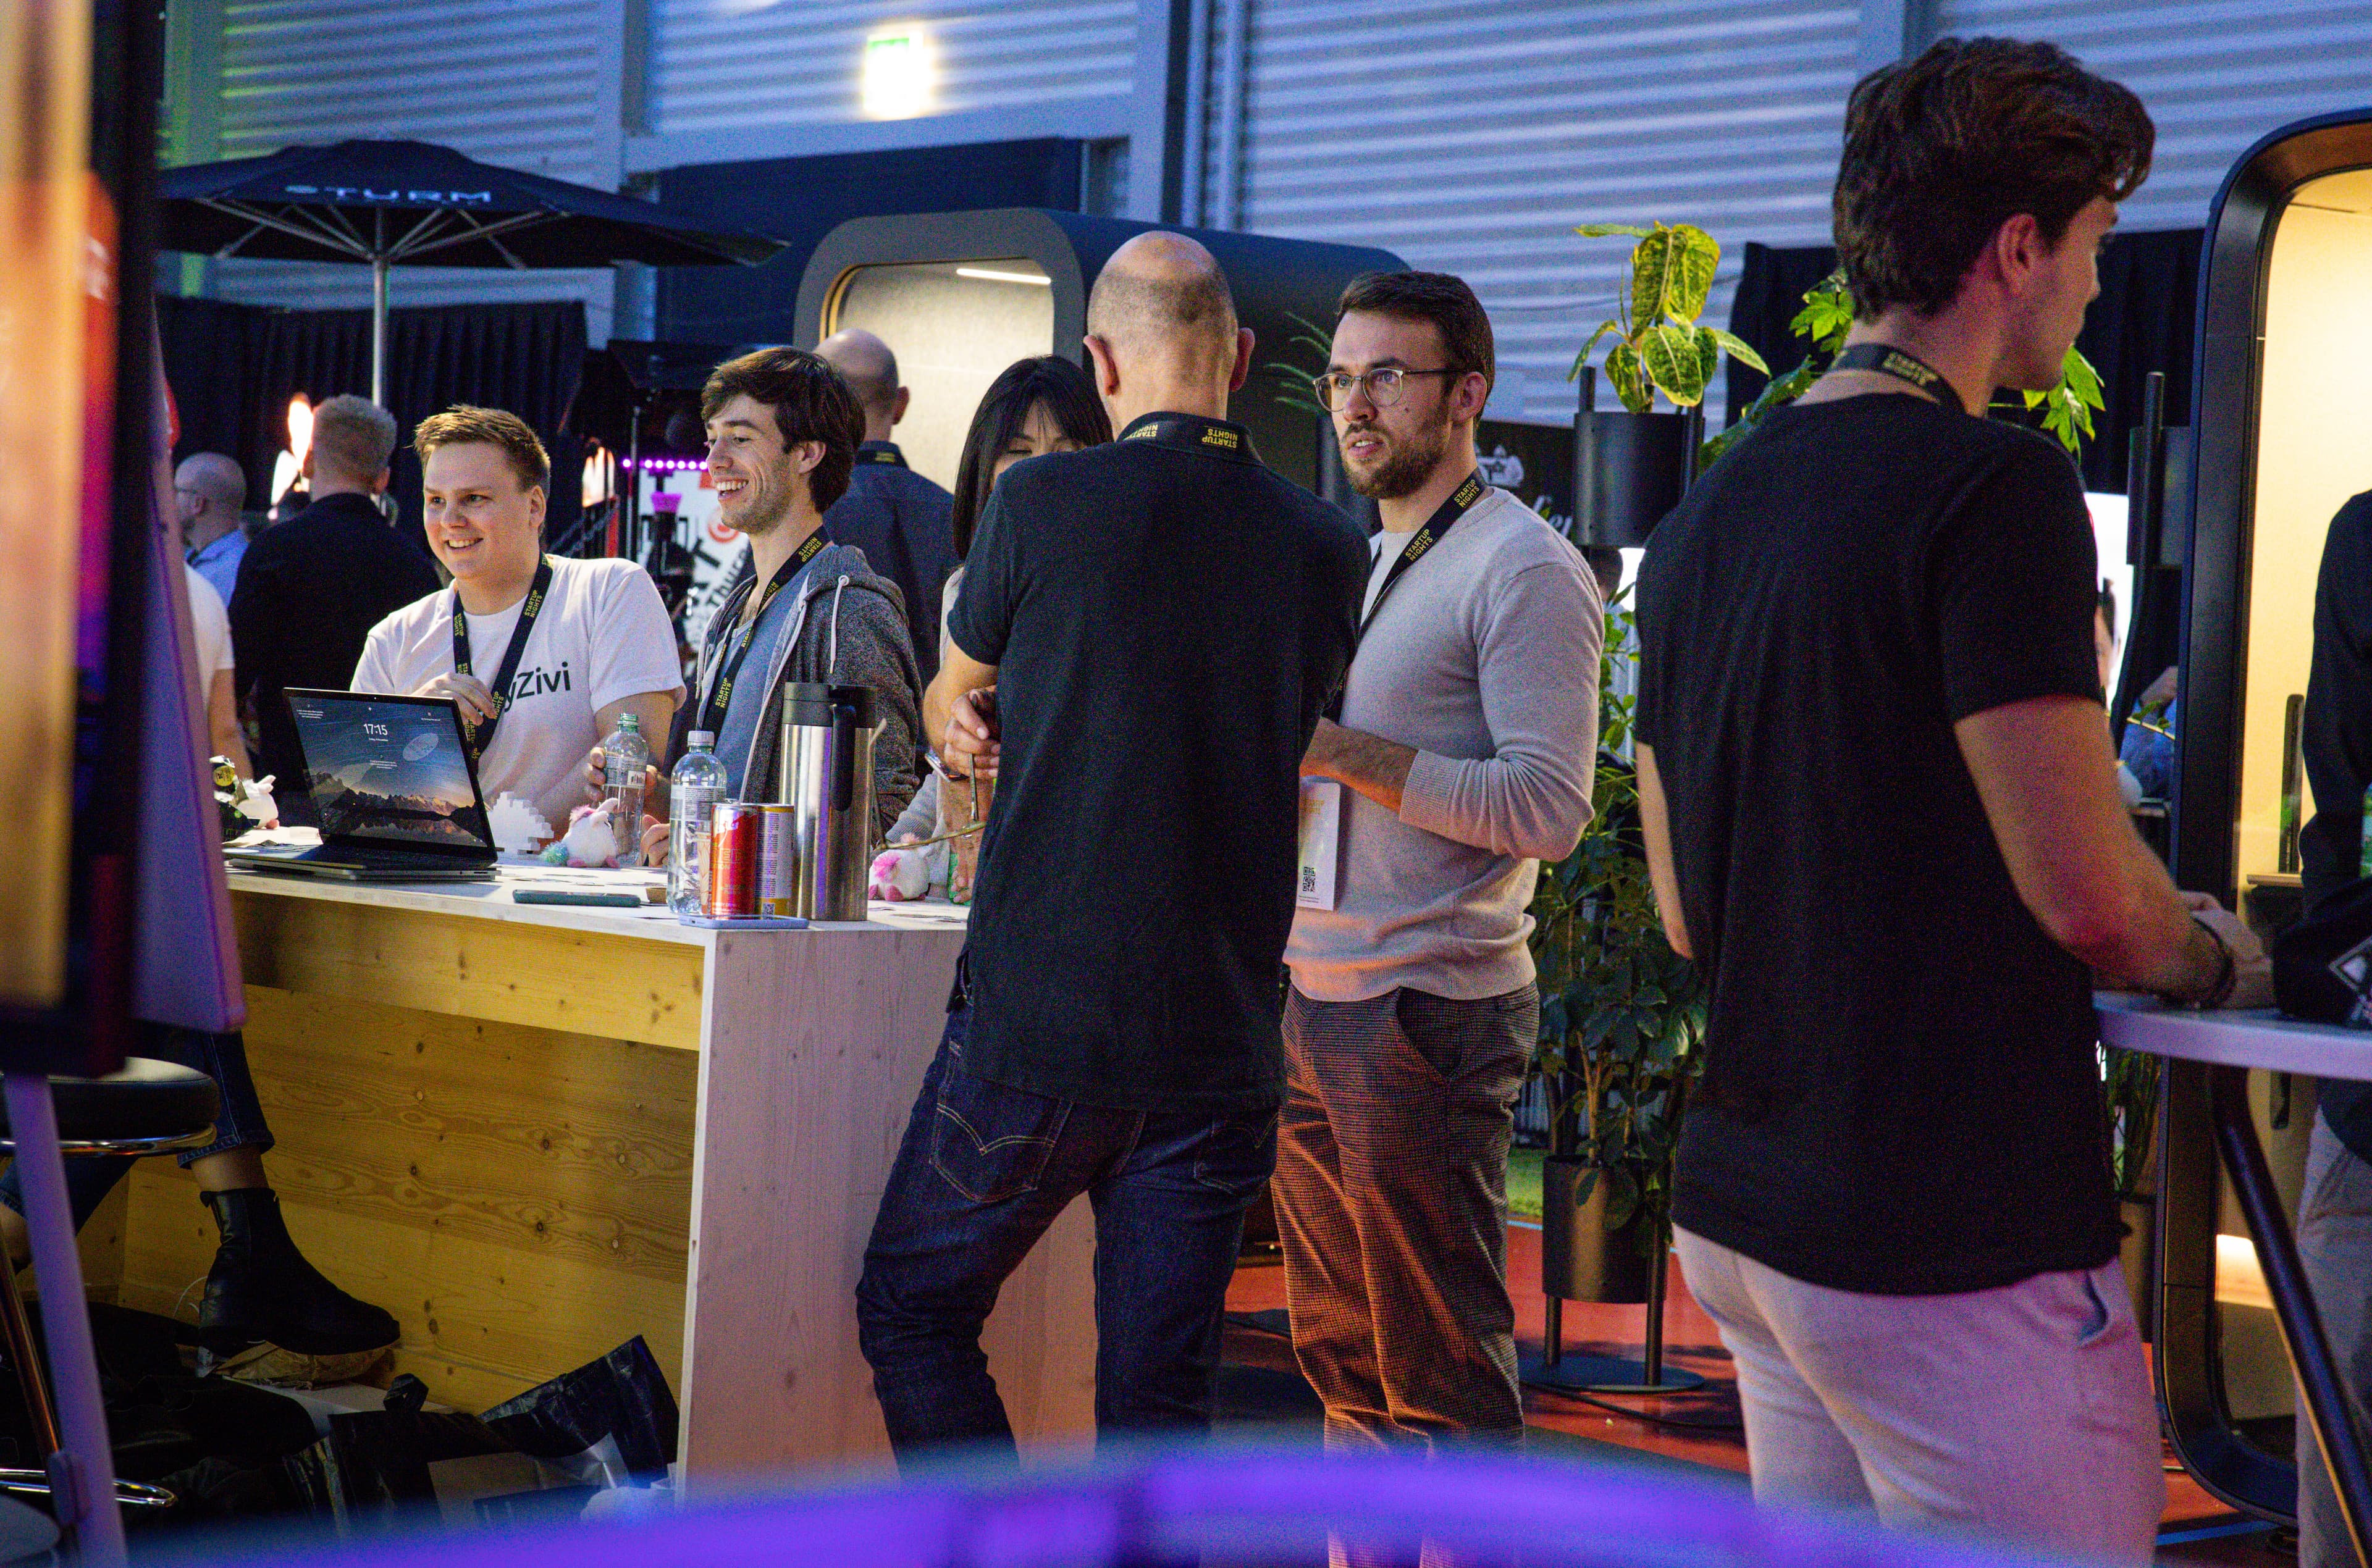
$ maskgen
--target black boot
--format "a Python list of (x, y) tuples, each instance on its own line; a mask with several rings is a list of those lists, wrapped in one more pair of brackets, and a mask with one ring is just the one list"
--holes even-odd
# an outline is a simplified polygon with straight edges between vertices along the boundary
[(227, 1357), (261, 1342), (308, 1355), (339, 1355), (379, 1350), (397, 1342), (400, 1329), (393, 1316), (339, 1290), (303, 1257), (289, 1236), (274, 1192), (265, 1187), (199, 1194), (216, 1220), (222, 1241), (207, 1278), (197, 1330), (198, 1343), (215, 1357)]

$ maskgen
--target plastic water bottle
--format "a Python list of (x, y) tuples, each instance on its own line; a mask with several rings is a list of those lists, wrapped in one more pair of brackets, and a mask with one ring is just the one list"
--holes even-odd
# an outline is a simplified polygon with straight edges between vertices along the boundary
[(638, 717), (630, 712), (621, 716), (618, 726), (603, 742), (605, 775), (604, 800), (618, 803), (612, 820), (619, 845), (618, 864), (623, 867), (641, 865), (640, 840), (646, 772), (650, 760), (649, 746), (640, 733)]
[(671, 816), (669, 877), (669, 904), (676, 915), (700, 916), (705, 908), (711, 808), (726, 795), (727, 778), (724, 765), (714, 752), (714, 733), (695, 730), (688, 738), (688, 749), (670, 774), (669, 807)]

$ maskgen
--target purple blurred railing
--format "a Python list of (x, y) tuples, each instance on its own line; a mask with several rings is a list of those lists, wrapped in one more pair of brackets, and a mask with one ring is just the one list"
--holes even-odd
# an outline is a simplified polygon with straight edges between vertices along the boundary
[[(905, 1484), (852, 1484), (624, 1522), (468, 1533), (424, 1533), (366, 1544), (268, 1547), (232, 1555), (258, 1568), (1164, 1568), (1200, 1562), (1213, 1568), (1300, 1568), (1324, 1562), (1328, 1534), (1338, 1532), (1415, 1564), (1423, 1539), (1480, 1562), (1519, 1560), (1529, 1568), (2011, 1568), (2041, 1561), (1942, 1539), (1888, 1535), (1855, 1521), (1756, 1509), (1742, 1487), (1627, 1466), (1515, 1459), (1328, 1461), (1308, 1450), (1149, 1451), (1077, 1467), (950, 1469)], [(139, 1553), (143, 1564), (226, 1562), (226, 1540), (214, 1537), (191, 1555)]]

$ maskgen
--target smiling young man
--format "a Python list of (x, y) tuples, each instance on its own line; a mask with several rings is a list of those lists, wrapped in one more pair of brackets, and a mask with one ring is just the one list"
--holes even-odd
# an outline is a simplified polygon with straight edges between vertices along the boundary
[(645, 736), (663, 737), (683, 694), (673, 630), (652, 579), (631, 560), (552, 558), (541, 552), (551, 465), (541, 441), (521, 419), (505, 411), (457, 406), (421, 423), (413, 441), (423, 465), (424, 522), (431, 549), (453, 577), (453, 585), (390, 615), (373, 629), (352, 683), (354, 690), (454, 699), (475, 749), (481, 789), (489, 801), (506, 790), (530, 801), (556, 832), (564, 831), (573, 807), (595, 798), (585, 778), (586, 759), (625, 713), (636, 714)]
[(1539, 1031), (1539, 1000), (1527, 937), (1539, 861), (1569, 855), (1590, 815), (1604, 609), (1582, 556), (1536, 513), (1478, 477), (1474, 434), (1495, 368), (1491, 323), (1467, 284), (1445, 273), (1397, 273), (1358, 278), (1343, 294), (1328, 372), (1318, 379), (1353, 485), (1380, 508), (1360, 639), (1338, 714), (1320, 724), (1302, 772), (1345, 788), (1343, 843), (1334, 907), (1299, 909), (1285, 958), (1294, 978), (1283, 1021), (1288, 1075), (1274, 1192), (1297, 1360), (1326, 1405), (1326, 1441), (1333, 1450), (1518, 1440), (1522, 1421), (1505, 1269), (1506, 1174), (1514, 1105)]
[[(881, 724), (874, 741), (875, 833), (886, 833), (917, 789), (919, 685), (902, 598), (896, 585), (872, 569), (860, 551), (831, 540), (822, 515), (845, 491), (866, 426), (846, 381), (831, 365), (806, 351), (778, 346), (756, 351), (718, 366), (703, 389), (702, 411), (708, 445), (707, 476), (718, 498), (718, 520), (749, 538), (753, 573), (717, 610), (704, 633), (692, 691), (667, 751), (679, 757), (692, 731), (711, 732), (727, 775), (727, 797), (773, 799), (784, 685), (791, 682), (864, 687), (875, 693)], [(655, 829), (645, 837), (645, 854), (664, 855), (666, 836)]]
[(1851, 97), (1835, 199), (1836, 239), (1860, 317), (1831, 372), (1732, 449), (1657, 528), (1640, 574), (1641, 688), (1634, 731), (1645, 841), (1666, 933), (1710, 982), (1703, 1088), (1690, 1107), (1676, 1163), (1674, 1216), (1687, 1283), (1736, 1359), (1757, 1496), (1866, 1512), (1891, 1525), (1984, 1532), (2065, 1559), (2146, 1564), (2164, 1499), (2157, 1418), (2119, 1252), (2090, 991), (2094, 976), (2197, 1005), (2253, 1002), (2268, 989), (2258, 944), (2210, 899), (2180, 893), (2134, 831), (2116, 789), (2093, 639), (2097, 574), (2080, 481), (2054, 442), (1984, 414), (1995, 389), (2052, 388), (2096, 289), (2096, 250), (2149, 166), (2154, 129), (2139, 100), (2047, 43), (1951, 40), (1864, 79)]

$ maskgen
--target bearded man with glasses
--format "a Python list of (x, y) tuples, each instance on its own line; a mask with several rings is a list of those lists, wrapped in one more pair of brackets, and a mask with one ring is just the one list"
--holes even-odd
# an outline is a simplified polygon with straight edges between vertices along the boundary
[(1330, 1450), (1517, 1440), (1522, 1424), (1504, 1260), (1506, 1175), (1514, 1103), (1538, 1032), (1539, 1001), (1527, 938), (1539, 861), (1569, 855), (1590, 815), (1604, 604), (1577, 550), (1514, 496), (1481, 482), (1474, 437), (1494, 370), (1491, 324), (1467, 284), (1445, 273), (1401, 273), (1364, 276), (1344, 291), (1328, 372), (1316, 380), (1353, 482), (1381, 512), (1356, 651), (1338, 706), (1320, 726), (1303, 763), (1308, 790), (1339, 789), (1345, 834), (1331, 907), (1300, 907), (1285, 957), (1294, 979), (1284, 1018), (1288, 1076), (1274, 1189), (1297, 1360), (1324, 1402)]

